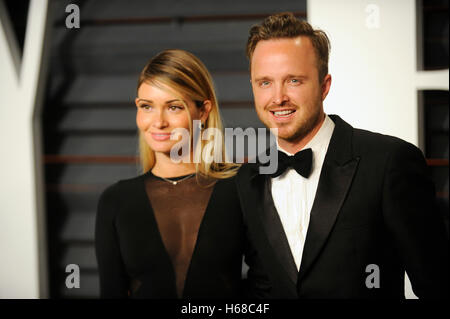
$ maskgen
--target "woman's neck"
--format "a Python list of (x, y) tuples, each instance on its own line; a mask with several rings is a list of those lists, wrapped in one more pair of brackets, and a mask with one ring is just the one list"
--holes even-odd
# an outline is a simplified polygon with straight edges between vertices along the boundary
[(155, 153), (155, 164), (151, 170), (154, 175), (162, 177), (174, 177), (188, 175), (196, 172), (195, 165), (194, 163), (186, 163), (182, 162), (178, 163), (173, 162), (168, 155), (161, 153)]

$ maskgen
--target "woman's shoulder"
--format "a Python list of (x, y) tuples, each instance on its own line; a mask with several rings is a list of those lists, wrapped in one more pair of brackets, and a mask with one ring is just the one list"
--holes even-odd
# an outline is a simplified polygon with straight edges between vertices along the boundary
[(110, 220), (115, 218), (122, 211), (121, 207), (127, 207), (131, 201), (135, 202), (137, 191), (142, 184), (141, 180), (146, 175), (144, 174), (138, 176), (130, 178), (118, 180), (118, 181), (106, 187), (101, 193), (98, 200), (97, 207), (97, 220)]
[(107, 186), (102, 192), (100, 196), (100, 200), (120, 200), (120, 198), (129, 198), (129, 195), (135, 193), (138, 188), (142, 185), (142, 180), (146, 174), (141, 174), (141, 175), (130, 178), (123, 179), (119, 180), (114, 183)]

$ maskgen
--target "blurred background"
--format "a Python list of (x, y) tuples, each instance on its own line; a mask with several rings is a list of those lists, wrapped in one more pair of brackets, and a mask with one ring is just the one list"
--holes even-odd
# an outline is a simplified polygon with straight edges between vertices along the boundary
[[(448, 65), (449, 58), (448, 35), (448, 1), (378, 1), (348, 0), (343, 1), (297, 0), (186, 1), (176, 0), (92, 0), (16, 1), (0, 0), (1, 35), (0, 42), (0, 116), (2, 160), (0, 182), (0, 298), (97, 298), (99, 293), (97, 268), (94, 249), (94, 231), (97, 200), (101, 192), (113, 182), (140, 174), (137, 162), (137, 136), (134, 100), (138, 75), (145, 64), (153, 55), (167, 48), (185, 49), (197, 55), (207, 66), (213, 77), (226, 127), (264, 127), (254, 112), (245, 48), (249, 28), (274, 12), (290, 11), (327, 32), (331, 40), (330, 72), (333, 76), (332, 90), (325, 104), (325, 112), (340, 115), (352, 125), (402, 138), (420, 147), (426, 156), (436, 187), (439, 206), (448, 226), (449, 148)], [(66, 288), (66, 267), (70, 263), (80, 267), (81, 288)], [(66, 19), (73, 11), (65, 12), (68, 4), (76, 4), (80, 11), (80, 28), (67, 28)]]

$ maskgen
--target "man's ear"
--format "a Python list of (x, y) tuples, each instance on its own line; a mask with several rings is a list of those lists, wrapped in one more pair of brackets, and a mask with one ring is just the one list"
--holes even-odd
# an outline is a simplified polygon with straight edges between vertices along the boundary
[(205, 123), (207, 119), (212, 108), (212, 104), (210, 100), (206, 100), (202, 102), (204, 103), (203, 104), (201, 108), (201, 114), (200, 118), (203, 124), (204, 123)]
[(321, 93), (322, 101), (324, 101), (326, 97), (327, 96), (331, 86), (332, 78), (330, 74), (327, 74), (324, 78), (321, 85)]

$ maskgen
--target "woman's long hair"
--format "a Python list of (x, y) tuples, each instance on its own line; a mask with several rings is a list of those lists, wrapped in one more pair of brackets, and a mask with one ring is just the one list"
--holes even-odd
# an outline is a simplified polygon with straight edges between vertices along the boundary
[[(169, 49), (161, 52), (151, 59), (144, 68), (141, 73), (138, 81), (137, 88), (138, 90), (142, 83), (147, 83), (163, 89), (170, 88), (176, 93), (184, 105), (183, 96), (187, 97), (194, 101), (197, 107), (202, 107), (204, 100), (211, 100), (211, 109), (208, 117), (204, 125), (204, 129), (213, 128), (220, 130), (221, 134), (221, 138), (213, 137), (214, 130), (207, 130), (207, 139), (197, 143), (197, 149), (195, 150), (200, 156), (199, 163), (196, 163), (196, 168), (197, 176), (208, 177), (219, 179), (227, 178), (235, 175), (240, 165), (233, 163), (227, 163), (225, 160), (225, 150), (222, 120), (220, 116), (217, 100), (212, 79), (207, 69), (201, 61), (195, 56), (187, 51), (176, 49)], [(139, 133), (139, 158), (142, 171), (145, 173), (152, 169), (155, 164), (155, 156), (154, 152), (148, 145), (140, 131)], [(209, 159), (205, 161), (203, 151), (205, 147), (209, 142), (210, 136), (215, 140), (211, 152), (207, 151)], [(193, 136), (192, 121), (187, 105), (184, 106), (188, 114), (190, 125), (190, 136)], [(215, 162), (213, 154), (217, 154), (218, 151), (221, 156), (221, 162)]]

